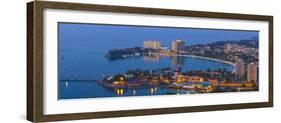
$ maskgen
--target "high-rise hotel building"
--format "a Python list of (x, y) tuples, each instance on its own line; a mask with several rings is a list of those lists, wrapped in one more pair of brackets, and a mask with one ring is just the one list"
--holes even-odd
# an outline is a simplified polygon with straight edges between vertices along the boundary
[(247, 79), (248, 81), (252, 81), (256, 82), (257, 80), (257, 65), (255, 63), (251, 63), (247, 65)]
[(235, 69), (235, 74), (238, 76), (243, 77), (244, 75), (244, 69), (245, 71), (244, 66), (244, 61), (242, 60), (238, 60), (237, 62), (236, 60)]
[(161, 47), (161, 43), (158, 41), (145, 41), (144, 40), (143, 45), (144, 48), (155, 49), (159, 49)]
[(180, 52), (184, 52), (186, 47), (185, 46), (185, 42), (181, 40), (176, 40), (172, 42), (172, 46), (171, 47), (172, 51), (179, 53)]

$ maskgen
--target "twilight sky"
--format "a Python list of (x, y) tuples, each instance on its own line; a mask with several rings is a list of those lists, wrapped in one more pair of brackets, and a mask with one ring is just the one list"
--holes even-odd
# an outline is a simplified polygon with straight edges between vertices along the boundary
[(167, 47), (170, 47), (171, 41), (179, 39), (186, 41), (186, 45), (200, 44), (204, 44), (209, 43), (214, 41), (229, 40), (233, 40), (250, 39), (253, 37), (258, 37), (259, 34), (258, 31), (249, 31), (227, 30), (199, 29), (183, 28), (178, 28), (156, 27), (134, 26), (108, 25), (86, 24), (64, 23), (59, 23), (59, 41), (61, 50), (70, 49), (92, 49), (98, 52), (105, 52), (110, 49), (121, 48), (126, 48), (138, 46), (142, 46), (144, 40), (156, 40), (161, 41), (162, 44)]

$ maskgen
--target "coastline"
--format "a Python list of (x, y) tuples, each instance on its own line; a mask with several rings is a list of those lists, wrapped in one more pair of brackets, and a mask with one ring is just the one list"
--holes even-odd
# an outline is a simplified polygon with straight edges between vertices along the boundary
[(198, 58), (205, 59), (213, 61), (220, 62), (230, 65), (234, 66), (233, 67), (232, 73), (234, 73), (236, 71), (235, 68), (235, 63), (223, 60), (219, 59), (206, 57), (193, 55), (180, 55), (183, 56), (195, 58)]
[(219, 59), (206, 57), (193, 55), (182, 55), (180, 56), (185, 56), (189, 57), (198, 58), (210, 60), (220, 62), (231, 65), (234, 67), (235, 65), (235, 63), (223, 60)]
[[(167, 56), (182, 56), (195, 58), (199, 58), (208, 60), (220, 62), (231, 65), (231, 66), (235, 67), (235, 63), (228, 61), (223, 60), (214, 58), (206, 57), (193, 55), (179, 54), (174, 54), (170, 55)], [(156, 54), (162, 55), (162, 53), (158, 53)], [(163, 54), (164, 56), (166, 55), (164, 54)]]

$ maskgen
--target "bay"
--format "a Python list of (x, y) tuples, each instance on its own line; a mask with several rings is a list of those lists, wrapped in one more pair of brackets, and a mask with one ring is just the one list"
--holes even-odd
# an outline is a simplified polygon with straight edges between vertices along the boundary
[(101, 86), (96, 80), (102, 79), (104, 75), (113, 75), (117, 74), (124, 73), (128, 70), (142, 69), (143, 70), (152, 70), (164, 68), (168, 67), (174, 69), (177, 67), (181, 67), (183, 71), (205, 70), (209, 69), (213, 70), (222, 69), (226, 69), (227, 71), (231, 71), (234, 69), (232, 65), (225, 63), (206, 59), (183, 56), (163, 57), (147, 56), (133, 57), (111, 61), (105, 58), (106, 52), (102, 51), (97, 51), (93, 52), (92, 49), (81, 49), (77, 50), (73, 49), (66, 49), (64, 50), (60, 50), (59, 69), (59, 99), (71, 99), (88, 98), (107, 97), (130, 96), (162, 95), (173, 94), (185, 94), (194, 93), (187, 90), (171, 89), (159, 86), (160, 87), (146, 87), (134, 89), (112, 89)]

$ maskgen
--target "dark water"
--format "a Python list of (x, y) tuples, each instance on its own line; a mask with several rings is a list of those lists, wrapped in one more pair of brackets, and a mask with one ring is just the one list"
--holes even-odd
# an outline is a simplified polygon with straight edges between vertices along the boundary
[(209, 68), (213, 70), (221, 68), (222, 69), (224, 68), (232, 72), (233, 66), (224, 63), (197, 58), (187, 57), (160, 57), (162, 58), (156, 57), (136, 57), (124, 59), (120, 60), (110, 61), (105, 58), (106, 53), (102, 51), (100, 52), (96, 51), (96, 52), (89, 51), (92, 49), (85, 49), (83, 50), (61, 50), (60, 54), (59, 71), (59, 80), (63, 80), (68, 79), (72, 80), (76, 79), (83, 80), (88, 79), (86, 80), (93, 79), (101, 79), (103, 75), (111, 75), (125, 72), (128, 70), (142, 69), (151, 70), (158, 69), (166, 67), (174, 68), (180, 66), (184, 71), (193, 70), (205, 70)]
[[(68, 99), (87, 98), (104, 97), (129, 96), (159, 95), (172, 94), (187, 94), (191, 92), (184, 90), (169, 89), (162, 87), (152, 88), (150, 87), (134, 89), (112, 89), (106, 88), (100, 85), (93, 80), (98, 80), (102, 78), (103, 75), (112, 75), (120, 73), (124, 73), (128, 70), (133, 70), (137, 69), (148, 70), (158, 69), (166, 67), (175, 68), (179, 65), (183, 71), (196, 70), (204, 70), (208, 69), (214, 70), (219, 69), (225, 69), (229, 71), (233, 71), (233, 66), (220, 62), (197, 58), (185, 57), (136, 57), (114, 61), (110, 61), (105, 58), (105, 53), (99, 52), (92, 52), (85, 50), (62, 50), (60, 54), (59, 75), (61, 81), (59, 83), (59, 99)], [(67, 80), (73, 80), (71, 81), (65, 81)], [(93, 81), (86, 81), (91, 80)]]
[(158, 95), (177, 94), (188, 94), (193, 92), (191, 92), (186, 90), (176, 89), (171, 89), (163, 87), (147, 87), (135, 89), (112, 89), (106, 88), (93, 81), (60, 81), (60, 93), (59, 98), (62, 99), (70, 99), (87, 98), (104, 97), (108, 97), (127, 96), (137, 96), (154, 95)]

